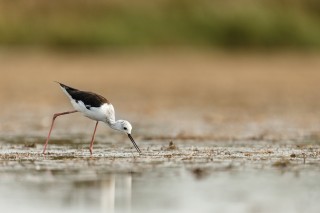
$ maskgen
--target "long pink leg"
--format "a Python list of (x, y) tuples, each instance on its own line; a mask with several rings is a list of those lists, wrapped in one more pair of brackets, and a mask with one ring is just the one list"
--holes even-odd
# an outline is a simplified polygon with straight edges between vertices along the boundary
[(90, 148), (89, 149), (92, 156), (93, 150), (93, 145), (95, 137), (96, 130), (98, 125), (98, 121), (97, 120), (95, 127), (92, 138), (90, 145)]
[(44, 154), (45, 154), (46, 148), (48, 144), (49, 139), (51, 134), (51, 132), (53, 128), (54, 122), (57, 117), (61, 115), (64, 115), (74, 113), (79, 111), (75, 110), (74, 111), (70, 111), (59, 113), (55, 113), (53, 116), (51, 127), (47, 137), (47, 139), (44, 146), (43, 153)]

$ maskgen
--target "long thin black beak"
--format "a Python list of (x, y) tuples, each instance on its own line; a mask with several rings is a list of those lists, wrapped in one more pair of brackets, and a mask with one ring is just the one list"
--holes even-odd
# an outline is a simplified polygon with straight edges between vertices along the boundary
[(132, 142), (134, 146), (139, 153), (141, 153), (140, 149), (139, 148), (132, 137), (131, 134), (128, 134), (128, 136)]

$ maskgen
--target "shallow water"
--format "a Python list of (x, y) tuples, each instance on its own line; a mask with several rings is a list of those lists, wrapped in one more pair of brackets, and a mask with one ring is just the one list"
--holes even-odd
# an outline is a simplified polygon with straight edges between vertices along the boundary
[(151, 141), (139, 141), (140, 147), (143, 152), (140, 156), (130, 144), (121, 144), (105, 143), (98, 141), (95, 147), (93, 156), (90, 158), (87, 141), (54, 140), (49, 144), (47, 156), (40, 154), (43, 146), (43, 138), (30, 138), (27, 144), (20, 138), (15, 139), (1, 139), (0, 160), (0, 204), (2, 210), (14, 212), (148, 212), (284, 212), (318, 212), (320, 208), (320, 193), (319, 144), (311, 144), (303, 147), (295, 142), (283, 142), (273, 143), (266, 141), (255, 142), (251, 141), (223, 142), (211, 141), (197, 142), (196, 147), (193, 141), (176, 141), (170, 146), (167, 142), (159, 140)]
[(167, 170), (154, 170), (143, 173), (125, 173), (97, 174), (96, 171), (88, 170), (79, 172), (71, 171), (51, 171), (31, 172), (20, 177), (10, 178), (10, 174), (3, 178), (0, 185), (0, 203), (3, 211), (20, 212), (136, 212), (246, 212), (318, 212), (320, 208), (319, 200), (320, 198), (319, 173), (311, 172), (296, 173), (292, 172), (256, 171), (230, 171), (216, 172), (198, 179), (190, 170), (176, 168)]

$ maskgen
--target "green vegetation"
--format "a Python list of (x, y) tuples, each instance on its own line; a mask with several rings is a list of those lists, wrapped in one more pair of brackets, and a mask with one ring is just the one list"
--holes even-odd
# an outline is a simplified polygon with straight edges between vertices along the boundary
[(27, 1), (19, 0), (11, 1), (7, 0), (0, 3), (0, 46), (36, 46), (70, 48), (109, 48), (157, 46), (196, 46), (230, 48), (260, 48), (264, 49), (275, 48), (314, 49), (320, 49), (320, 0), (242, 0), (236, 1), (200, 0), (196, 1), (186, 0), (161, 0), (153, 1), (141, 0), (130, 2), (118, 0), (105, 1), (101, 0), (63, 0), (47, 1), (39, 0)]

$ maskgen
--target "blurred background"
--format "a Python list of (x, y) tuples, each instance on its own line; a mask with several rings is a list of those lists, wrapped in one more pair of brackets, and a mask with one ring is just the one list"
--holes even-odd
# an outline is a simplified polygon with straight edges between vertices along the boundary
[[(320, 3), (316, 0), (268, 0), (214, 1), (164, 0), (150, 1), (140, 0), (132, 2), (117, 0), (105, 0), (10, 1), (2, 0), (0, 4), (0, 100), (2, 104), (0, 130), (5, 134), (35, 134), (47, 129), (53, 112), (67, 110), (71, 107), (67, 100), (53, 81), (59, 81), (79, 89), (94, 91), (107, 97), (115, 105), (117, 113), (121, 118), (125, 117), (138, 125), (137, 133), (149, 137), (192, 137), (217, 139), (244, 138), (273, 138), (315, 136), (314, 132), (318, 129), (320, 70), (319, 50), (320, 46)], [(74, 127), (76, 131), (87, 131), (81, 127)], [(144, 134), (138, 130), (145, 129)]]
[(83, 0), (65, 0), (50, 1), (32, 0), (27, 2), (18, 0), (14, 1), (5, 1), (1, 2), (0, 42), (2, 46), (13, 47), (33, 47), (52, 48), (65, 50), (76, 49), (81, 50), (105, 49), (109, 50), (122, 49), (188, 46), (197, 47), (231, 49), (239, 48), (262, 49), (318, 49), (320, 44), (319, 20), (320, 12), (319, 0), (261, 0), (257, 1), (249, 0), (233, 1), (201, 0), (196, 2), (188, 0), (162, 0), (150, 1), (140, 0), (133, 2), (117, 0), (95, 0), (91, 1)]

